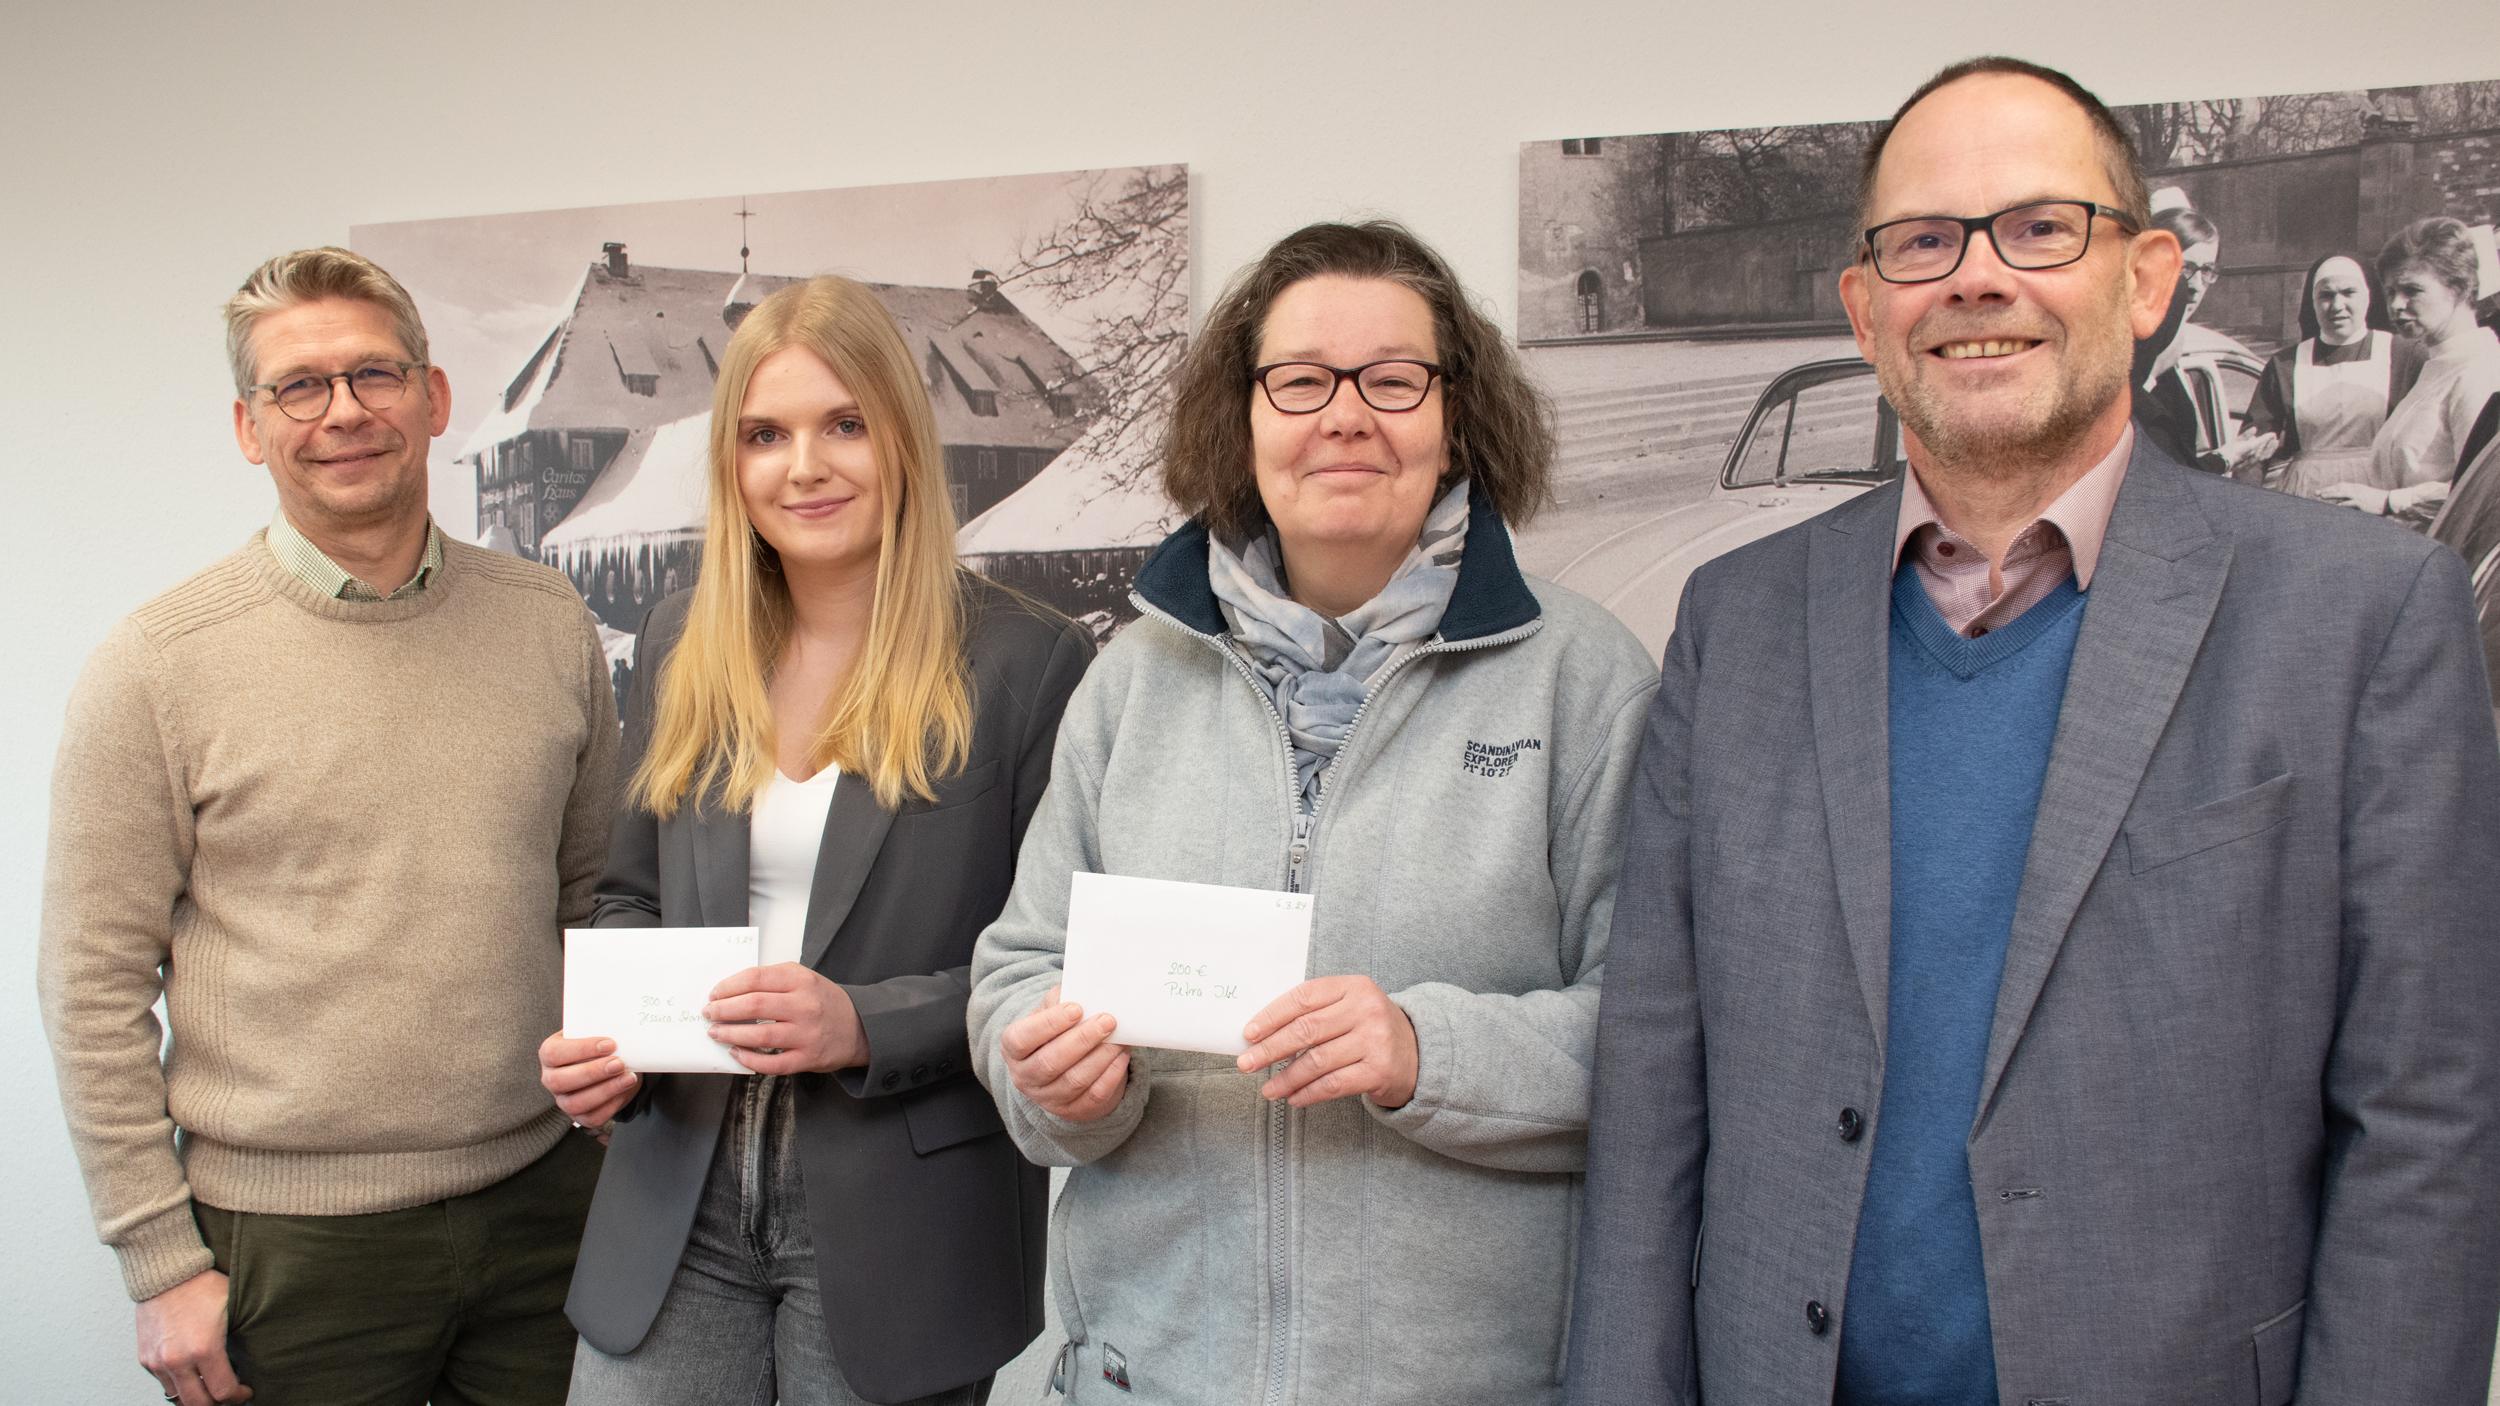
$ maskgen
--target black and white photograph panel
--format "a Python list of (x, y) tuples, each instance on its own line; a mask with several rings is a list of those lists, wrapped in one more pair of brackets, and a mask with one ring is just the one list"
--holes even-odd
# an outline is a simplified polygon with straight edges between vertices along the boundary
[[(1900, 426), (1851, 339), (1836, 280), (1864, 245), (1853, 207), (1861, 162), (1877, 121), (1528, 141), (1520, 159), (1518, 339), (1557, 407), (1562, 444), (1555, 505), (1519, 536), (1522, 564), (1607, 603), (1656, 655), (1664, 650), (1683, 582), (1699, 564), (1900, 475)], [(2498, 424), (2500, 276), (2492, 229), (2500, 210), (2500, 81), (2253, 97), (2192, 99), (2117, 108), (2145, 163), (2153, 222), (2178, 236), (2186, 258), (2169, 323), (2137, 348), (2137, 428), (2198, 468), (2400, 520), (2481, 558), (2470, 564), (2493, 575), (2500, 483), (2474, 483)]]
[(830, 272), (868, 283), (895, 318), (921, 369), (936, 415), (962, 559), (1108, 634), (1127, 614), (1128, 574), (1176, 519), (1153, 475), (1168, 382), (1189, 333), (1189, 185), (1185, 166), (1158, 166), (712, 198), (355, 226), (350, 242), (410, 288), (453, 389), (453, 417), (431, 479), (432, 513), (446, 533), (560, 568), (599, 618), (620, 681), (631, 673), (632, 633), (651, 603), (693, 582), (702, 536), (710, 411), (718, 360), (737, 321), (776, 288)]

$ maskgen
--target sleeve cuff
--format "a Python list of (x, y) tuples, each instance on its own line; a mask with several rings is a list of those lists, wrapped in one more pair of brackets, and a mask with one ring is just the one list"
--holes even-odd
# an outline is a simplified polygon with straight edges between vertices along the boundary
[(1142, 1073), (1132, 1055), (1129, 1080), (1119, 1101), (1102, 1118), (1088, 1122), (1071, 1121), (1045, 1110), (1019, 1094), (1013, 1094), (1020, 1114), (1037, 1135), (1078, 1163), (1091, 1162), (1123, 1143), (1142, 1118), (1152, 1076)]
[(858, 1014), (867, 1059), (865, 1064), (832, 1071), (843, 1089), (857, 1099), (903, 1094), (968, 1073), (970, 1060), (965, 1041), (963, 1015), (959, 1006), (950, 1020), (930, 1020), (928, 1010), (881, 1009), (872, 985), (842, 983)]
[(1453, 1044), (1449, 1039), (1444, 1012), (1430, 1000), (1410, 991), (1391, 993), (1390, 1000), (1407, 1014), (1417, 1042), (1417, 1076), (1414, 1090), (1407, 1103), (1395, 1108), (1384, 1107), (1366, 1097), (1362, 1104), (1380, 1123), (1409, 1137), (1428, 1124), (1446, 1102), (1449, 1091)]
[(168, 1211), (136, 1226), (112, 1246), (118, 1258), (127, 1293), (134, 1303), (148, 1300), (214, 1267), (213, 1258), (200, 1234), (187, 1199)]

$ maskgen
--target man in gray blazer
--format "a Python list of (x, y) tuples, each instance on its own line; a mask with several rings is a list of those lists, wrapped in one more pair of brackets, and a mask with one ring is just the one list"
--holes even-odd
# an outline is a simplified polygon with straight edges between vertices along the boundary
[(2159, 325), (2181, 264), (2176, 239), (2148, 227), (2143, 180), (2123, 129), (2072, 79), (2008, 59), (1952, 67), (1906, 103), (1869, 153), (1859, 255), (1841, 283), (1858, 342), (1905, 426), (1906, 479), (1707, 566), (1688, 585), (1645, 741), (1604, 988), (1568, 1397), (1575, 1403), (2483, 1402), (2500, 1294), (2500, 768), (2464, 569), (2451, 552), (2386, 524), (2188, 471), (2133, 434), (2127, 417), (2130, 344)]

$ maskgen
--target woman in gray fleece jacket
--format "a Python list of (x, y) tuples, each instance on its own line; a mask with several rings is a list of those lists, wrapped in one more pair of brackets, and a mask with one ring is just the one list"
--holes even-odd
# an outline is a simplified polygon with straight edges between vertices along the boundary
[[(1506, 345), (1435, 254), (1397, 225), (1314, 225), (1282, 240), (1227, 289), (1183, 368), (1164, 471), (1167, 491), (1194, 516), (1140, 568), (1134, 598), (1145, 617), (1111, 644), (1072, 698), (1007, 908), (977, 944), (968, 1024), (979, 1073), (1027, 1156), (1071, 1169), (1051, 1226), (1052, 1297), (1064, 1336), (1053, 1384), (1081, 1401), (1180, 1403), (1542, 1402), (1558, 1397), (1598, 993), (1635, 744), (1656, 673), (1627, 630), (1591, 602), (1520, 574), (1506, 530), (1547, 496), (1549, 416)], [(1115, 1012), (1087, 1013), (1057, 999), (1072, 871), (1307, 892), (1314, 896), (1310, 971), (1317, 974), (1253, 1019), (1241, 1059), (1112, 1044)]]

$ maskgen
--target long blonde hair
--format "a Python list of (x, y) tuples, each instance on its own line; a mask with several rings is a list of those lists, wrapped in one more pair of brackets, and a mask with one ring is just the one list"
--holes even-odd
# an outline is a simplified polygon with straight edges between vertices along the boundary
[(815, 768), (832, 765), (866, 781), (889, 810), (909, 795), (933, 799), (933, 778), (960, 769), (970, 752), (971, 699), (962, 658), (964, 599), (953, 549), (955, 528), (931, 406), (915, 363), (890, 315), (865, 286), (828, 275), (778, 290), (753, 308), (728, 341), (717, 378), (709, 439), (708, 511), (703, 554), (684, 632), (658, 680), (652, 738), (630, 785), (629, 800), (662, 817), (685, 797), (744, 812), (774, 774), (776, 737), (766, 674), (787, 640), (793, 611), (777, 554), (752, 527), (738, 483), (738, 426), (749, 383), (758, 364), (776, 351), (799, 346), (820, 357), (857, 399), (878, 464), (883, 521), (870, 626), (846, 676), (830, 697), (807, 757)]

